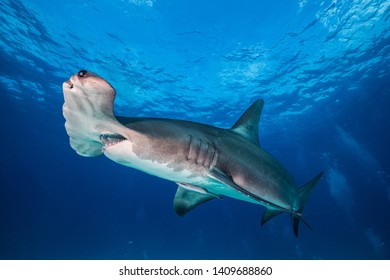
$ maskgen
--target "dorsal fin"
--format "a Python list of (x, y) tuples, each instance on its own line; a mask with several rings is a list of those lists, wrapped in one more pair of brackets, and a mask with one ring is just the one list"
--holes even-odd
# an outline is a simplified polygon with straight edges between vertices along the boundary
[(232, 130), (245, 138), (249, 141), (256, 145), (259, 145), (259, 140), (258, 136), (259, 130), (259, 123), (262, 110), (264, 103), (263, 99), (259, 99), (253, 103), (245, 112), (235, 124), (233, 125)]

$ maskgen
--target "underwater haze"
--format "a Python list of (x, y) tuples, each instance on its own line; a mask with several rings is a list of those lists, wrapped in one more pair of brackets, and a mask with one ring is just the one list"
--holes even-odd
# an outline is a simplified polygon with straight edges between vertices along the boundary
[[(0, 259), (390, 259), (390, 0), (289, 0), (271, 1), (249, 0), (94, 0), (85, 1), (1, 0), (0, 5), (0, 230)], [(260, 98), (265, 101), (259, 132), (260, 144), (288, 169), (299, 187), (323, 169), (325, 172), (304, 209), (303, 219), (312, 229), (301, 223), (299, 239), (294, 237), (290, 216), (282, 213), (261, 227), (260, 222), (265, 207), (228, 198), (212, 201), (198, 207), (181, 219), (174, 213), (172, 205), (177, 186), (173, 183), (117, 164), (104, 157), (84, 158), (72, 151), (64, 126), (62, 83), (81, 69), (92, 71), (107, 79), (118, 91), (114, 109), (117, 115), (184, 119), (226, 128), (231, 127), (252, 102)]]

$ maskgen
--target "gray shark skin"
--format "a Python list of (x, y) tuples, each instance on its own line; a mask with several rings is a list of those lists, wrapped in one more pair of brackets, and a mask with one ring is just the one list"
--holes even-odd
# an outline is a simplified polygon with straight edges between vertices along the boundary
[(321, 172), (299, 189), (285, 168), (273, 157), (259, 146), (258, 129), (261, 112), (264, 104), (263, 100), (258, 100), (252, 104), (231, 129), (223, 129), (208, 125), (188, 121), (158, 118), (119, 117), (114, 115), (113, 108), (116, 91), (107, 81), (91, 72), (82, 70), (63, 83), (63, 90), (65, 102), (63, 106), (63, 114), (66, 120), (65, 127), (70, 139), (70, 145), (80, 156), (98, 156), (103, 154), (110, 159), (118, 163), (177, 183), (178, 187), (174, 200), (174, 209), (178, 215), (183, 216), (197, 206), (210, 200), (225, 196), (261, 205), (266, 208), (261, 221), (262, 225), (278, 214), (286, 212), (292, 216), (294, 234), (298, 237), (298, 227), (302, 211), (314, 187), (322, 176)]

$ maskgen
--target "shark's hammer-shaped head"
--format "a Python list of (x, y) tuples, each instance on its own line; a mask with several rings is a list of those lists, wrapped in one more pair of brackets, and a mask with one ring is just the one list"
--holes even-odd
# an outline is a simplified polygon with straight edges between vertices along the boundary
[(63, 83), (63, 89), (65, 101), (64, 106), (68, 106), (72, 109), (78, 109), (90, 114), (105, 114), (110, 116), (113, 115), (113, 105), (116, 93), (115, 89), (104, 79), (93, 73), (85, 70), (81, 70), (76, 74), (72, 75), (69, 80)]
[(83, 156), (97, 156), (102, 154), (103, 145), (101, 141), (100, 136), (105, 133), (114, 133), (121, 130), (121, 126), (114, 116), (113, 110), (113, 106), (116, 93), (114, 88), (104, 79), (93, 73), (85, 70), (81, 70), (76, 74), (72, 75), (69, 80), (63, 83), (63, 90), (65, 102), (63, 106), (63, 114), (66, 120), (65, 127), (70, 139), (70, 145), (77, 153)]

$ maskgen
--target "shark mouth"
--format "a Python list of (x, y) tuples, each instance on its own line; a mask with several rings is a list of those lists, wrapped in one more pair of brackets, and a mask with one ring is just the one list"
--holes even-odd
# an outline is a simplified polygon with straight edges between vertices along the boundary
[(127, 140), (126, 138), (119, 134), (103, 134), (101, 135), (100, 136), (100, 140), (104, 146), (103, 149), (103, 150), (115, 145), (123, 141)]

